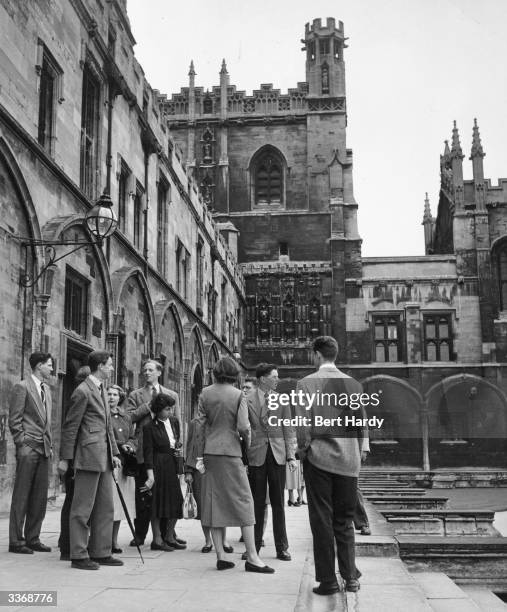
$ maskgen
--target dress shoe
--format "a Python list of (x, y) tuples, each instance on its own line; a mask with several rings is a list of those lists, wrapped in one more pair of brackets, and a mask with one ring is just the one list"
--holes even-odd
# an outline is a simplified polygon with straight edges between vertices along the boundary
[(171, 546), (164, 542), (160, 545), (154, 542), (152, 542), (150, 546), (151, 550), (158, 551), (173, 552), (175, 549)]
[(288, 506), (294, 506), (295, 504), (293, 501), (289, 500), (288, 502)]
[(241, 559), (245, 561), (248, 560), (248, 554), (246, 551), (242, 554)]
[(352, 580), (347, 580), (346, 583), (345, 590), (349, 592), (356, 592), (360, 589), (360, 585), (359, 580), (355, 579), (350, 579)]
[(232, 562), (223, 560), (217, 560), (216, 564), (217, 568), (217, 570), (224, 570), (231, 569), (236, 565)]
[(180, 544), (185, 545), (187, 544), (187, 541), (184, 540), (177, 537), (174, 538), (176, 542)]
[(369, 527), (370, 526), (363, 526), (361, 529), (360, 534), (366, 536), (371, 535), (371, 531)]
[(133, 538), (129, 544), (129, 545), (133, 547), (136, 546), (140, 546), (144, 545), (144, 540), (141, 540), (137, 538)]
[(203, 547), (202, 546), (201, 552), (204, 553), (208, 553), (212, 551), (212, 545), (207, 545)]
[(21, 554), (33, 554), (33, 549), (25, 545), (9, 545), (9, 549), (8, 547), (9, 552)]
[(117, 547), (112, 547), (111, 552), (114, 554), (120, 554), (124, 551), (122, 549), (116, 546)]
[(249, 572), (262, 573), (267, 573), (271, 574), (275, 572), (275, 570), (274, 569), (270, 567), (265, 565), (263, 566), (257, 566), (251, 563), (247, 560), (245, 563), (245, 571)]
[(224, 552), (229, 554), (234, 552), (234, 548), (231, 546), (225, 546), (224, 544), (223, 548)]
[(107, 556), (109, 557), (95, 558), (91, 558), (91, 560), (99, 564), (99, 565), (114, 566), (122, 566), (124, 565), (123, 561), (112, 556)]
[(76, 559), (72, 560), (71, 565), (72, 568), (80, 569), (85, 570), (98, 570), (100, 567), (99, 563), (95, 562), (88, 558), (83, 559)]
[(27, 546), (31, 549), (36, 552), (51, 552), (51, 548), (49, 546), (45, 545), (40, 542), (36, 542), (38, 543), (31, 544), (27, 544)]
[(313, 588), (313, 593), (320, 595), (331, 595), (340, 591), (339, 584), (335, 581), (332, 582), (321, 582), (318, 586)]
[(291, 561), (291, 555), (286, 551), (280, 551), (279, 553), (278, 551), (276, 558), (280, 560), (287, 561)]
[(172, 541), (166, 540), (164, 542), (170, 547), (174, 550), (182, 550), (187, 549), (186, 544), (182, 544), (176, 540)]
[(60, 560), (63, 561), (70, 561), (70, 553), (68, 552), (61, 552), (60, 555)]

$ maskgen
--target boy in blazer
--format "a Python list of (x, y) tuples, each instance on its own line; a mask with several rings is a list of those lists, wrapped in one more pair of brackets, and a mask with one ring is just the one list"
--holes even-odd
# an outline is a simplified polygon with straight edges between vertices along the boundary
[(111, 548), (114, 513), (112, 468), (121, 466), (118, 449), (115, 440), (108, 403), (105, 397), (105, 385), (113, 368), (111, 355), (106, 351), (94, 351), (87, 356), (91, 373), (75, 390), (71, 397), (71, 402), (62, 430), (61, 459), (59, 466), (60, 473), (65, 473), (68, 468), (68, 462), (72, 459), (75, 473), (74, 495), (70, 513), (70, 555), (73, 567), (78, 569), (95, 570), (101, 565), (123, 565), (122, 561), (111, 556)]
[(293, 428), (268, 422), (270, 415), (279, 418), (290, 418), (290, 408), (278, 406), (276, 410), (269, 410), (267, 399), (269, 395), (271, 403), (275, 401), (275, 392), (278, 382), (278, 372), (274, 364), (260, 363), (256, 369), (257, 384), (247, 396), (249, 418), (252, 430), (252, 440), (248, 452), (248, 475), (254, 503), (255, 515), (255, 541), (258, 552), (262, 543), (267, 486), (269, 481), (269, 497), (272, 510), (273, 530), (277, 559), (290, 561), (291, 557), (289, 553), (285, 522), (284, 495), (286, 467), (287, 462), (292, 472), (296, 467), (294, 452), (295, 434)]
[(9, 426), (16, 448), (16, 473), (10, 512), (9, 533), (9, 551), (14, 553), (31, 554), (35, 551), (42, 552), (50, 552), (51, 548), (40, 542), (40, 531), (46, 510), (49, 479), (49, 459), (52, 454), (51, 421), (52, 402), (50, 389), (46, 381), (53, 371), (52, 358), (49, 353), (35, 352), (28, 358), (32, 371), (31, 375), (14, 386), (9, 406)]

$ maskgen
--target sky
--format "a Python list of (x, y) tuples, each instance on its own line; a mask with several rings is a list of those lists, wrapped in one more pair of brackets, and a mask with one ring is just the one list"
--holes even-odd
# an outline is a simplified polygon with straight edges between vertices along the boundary
[(439, 185), (439, 159), (456, 119), (464, 155), (464, 178), (472, 178), (469, 158), (474, 116), (478, 121), (485, 156), (485, 175), (496, 185), (499, 177), (507, 177), (507, 35), (507, 0), (315, 0), (311, 2), (300, 0), (193, 0), (187, 3), (168, 0), (128, 0), (127, 7), (136, 44), (135, 53), (152, 87), (170, 95), (188, 84), (189, 61), (194, 60), (197, 86), (208, 88), (218, 84), (221, 61), (225, 57), (231, 83), (249, 94), (262, 83), (271, 83), (283, 92), (305, 78), (305, 55), (301, 50), (305, 24), (316, 18), (334, 17), (343, 22), (349, 46), (345, 53), (348, 122), (347, 147), (354, 151), (354, 194), (359, 205), (358, 217), (363, 257), (424, 254), (422, 216), (426, 191), (435, 217), (437, 212)]

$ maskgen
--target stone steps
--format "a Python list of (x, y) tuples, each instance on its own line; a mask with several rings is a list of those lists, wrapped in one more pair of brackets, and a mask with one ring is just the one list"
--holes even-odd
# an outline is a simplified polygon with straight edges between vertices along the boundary
[(411, 572), (411, 576), (422, 591), (426, 599), (432, 610), (443, 610), (465, 612), (476, 612), (482, 610), (467, 594), (445, 574), (441, 572), (435, 572), (426, 571), (422, 572)]
[(461, 535), (480, 536), (499, 536), (498, 532), (493, 526), (494, 512), (467, 510), (459, 510), (437, 509), (419, 510), (391, 508), (379, 508), (380, 512), (384, 515), (387, 521), (394, 527), (396, 534), (413, 534), (443, 536), (457, 536)]
[(437, 509), (445, 509), (448, 499), (449, 498), (443, 497), (401, 496), (397, 495), (371, 495), (366, 498), (378, 508), (381, 512), (384, 507), (388, 507), (392, 509), (412, 509), (416, 510)]
[(360, 490), (366, 497), (370, 497), (372, 495), (387, 495), (410, 496), (422, 496), (427, 493), (427, 489), (413, 488), (401, 489), (385, 487), (380, 488), (372, 487), (361, 487)]

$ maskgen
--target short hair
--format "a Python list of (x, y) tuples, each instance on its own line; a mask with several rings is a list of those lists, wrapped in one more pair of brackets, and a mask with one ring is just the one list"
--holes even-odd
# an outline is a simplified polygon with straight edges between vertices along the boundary
[(330, 336), (319, 336), (314, 340), (313, 345), (313, 351), (321, 354), (323, 358), (330, 361), (335, 360), (337, 356), (339, 351), (339, 347), (336, 339)]
[(155, 396), (151, 402), (150, 408), (154, 414), (158, 414), (165, 408), (169, 408), (175, 405), (176, 400), (171, 395), (160, 393)]
[(223, 357), (217, 361), (213, 369), (213, 373), (215, 380), (219, 383), (233, 383), (237, 381), (240, 372), (240, 368), (235, 360), (230, 357)]
[(29, 359), (29, 363), (32, 370), (34, 370), (36, 366), (40, 363), (46, 363), (50, 359), (52, 359), (52, 355), (50, 353), (42, 352), (35, 352), (30, 355)]
[(254, 384), (256, 383), (256, 379), (250, 376), (246, 376), (244, 379), (242, 384), (250, 383)]
[(123, 388), (118, 385), (114, 384), (113, 384), (108, 387), (108, 392), (110, 388), (111, 389), (115, 389), (118, 392), (119, 396), (119, 405), (121, 405), (125, 400), (127, 396), (126, 392), (123, 389)]
[(163, 372), (163, 365), (158, 361), (154, 359), (147, 359), (142, 365), (142, 372), (149, 363), (154, 364), (155, 368), (161, 373)]
[(263, 362), (259, 364), (258, 364), (256, 368), (255, 374), (257, 379), (259, 379), (263, 376), (268, 376), (273, 370), (277, 370), (277, 366), (275, 364)]
[(90, 375), (91, 371), (89, 366), (88, 365), (84, 365), (79, 368), (75, 376), (75, 378), (76, 382), (80, 383), (82, 382)]
[(106, 364), (109, 359), (113, 356), (111, 352), (104, 350), (97, 350), (91, 352), (88, 356), (88, 364), (90, 368), (91, 373), (97, 371), (100, 364)]

